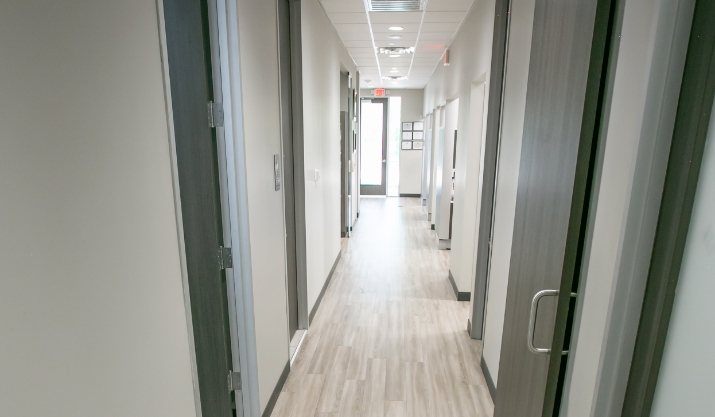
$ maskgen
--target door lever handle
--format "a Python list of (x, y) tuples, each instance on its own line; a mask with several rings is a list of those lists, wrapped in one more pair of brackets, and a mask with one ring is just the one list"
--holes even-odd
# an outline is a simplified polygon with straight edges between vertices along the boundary
[[(558, 296), (560, 292), (559, 290), (551, 289), (546, 289), (537, 292), (533, 297), (531, 301), (531, 305), (529, 317), (527, 340), (528, 349), (533, 353), (538, 354), (549, 354), (552, 350), (549, 348), (544, 348), (536, 347), (534, 343), (534, 336), (538, 306), (541, 299), (548, 296)], [(572, 298), (578, 295), (575, 293), (570, 293)], [(562, 354), (567, 354), (569, 350), (563, 350)]]

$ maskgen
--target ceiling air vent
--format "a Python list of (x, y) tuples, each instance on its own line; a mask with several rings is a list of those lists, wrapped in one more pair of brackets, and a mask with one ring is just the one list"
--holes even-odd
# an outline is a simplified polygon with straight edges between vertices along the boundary
[(369, 10), (373, 12), (410, 12), (423, 10), (424, 0), (368, 0), (369, 6)]

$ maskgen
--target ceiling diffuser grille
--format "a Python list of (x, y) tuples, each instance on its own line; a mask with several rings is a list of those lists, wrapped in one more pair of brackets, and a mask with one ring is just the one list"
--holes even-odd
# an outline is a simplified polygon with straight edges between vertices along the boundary
[(424, 0), (368, 0), (370, 11), (377, 12), (403, 12), (418, 11), (422, 10)]

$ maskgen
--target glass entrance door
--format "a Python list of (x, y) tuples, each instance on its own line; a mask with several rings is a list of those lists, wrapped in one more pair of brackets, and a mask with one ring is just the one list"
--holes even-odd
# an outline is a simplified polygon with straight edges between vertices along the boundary
[(361, 160), (360, 185), (361, 195), (386, 195), (387, 138), (387, 98), (379, 99), (365, 99), (361, 101), (360, 125), (361, 145)]

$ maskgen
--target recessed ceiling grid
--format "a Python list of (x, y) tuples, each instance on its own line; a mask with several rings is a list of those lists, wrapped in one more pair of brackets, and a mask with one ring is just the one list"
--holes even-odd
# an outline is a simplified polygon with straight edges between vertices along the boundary
[[(383, 3), (395, 3), (394, 7), (410, 11), (375, 11), (376, 0), (320, 0), (322, 5), (348, 52), (361, 72), (361, 87), (366, 88), (382, 87), (395, 88), (423, 88), (429, 80), (444, 52), (456, 33), (474, 0), (379, 0)], [(414, 53), (387, 53), (398, 47), (413, 48)], [(383, 53), (378, 52), (378, 48), (383, 48)]]

